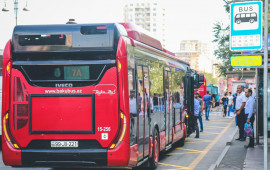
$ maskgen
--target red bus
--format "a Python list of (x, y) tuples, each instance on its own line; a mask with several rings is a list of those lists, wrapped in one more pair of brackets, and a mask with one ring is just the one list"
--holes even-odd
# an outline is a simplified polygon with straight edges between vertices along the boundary
[(205, 78), (203, 73), (194, 73), (198, 75), (198, 79), (199, 79), (197, 84), (195, 84), (194, 89), (195, 87), (194, 92), (195, 93), (199, 93), (199, 94), (203, 99), (204, 94), (205, 96), (207, 92), (207, 85), (206, 78)]
[(3, 161), (5, 165), (18, 166), (77, 166), (108, 167), (136, 167), (147, 161), (150, 167), (156, 167), (159, 159), (159, 153), (168, 149), (176, 142), (183, 142), (186, 136), (189, 121), (193, 111), (193, 78), (189, 72), (189, 65), (170, 54), (164, 51), (159, 41), (139, 31), (131, 23), (109, 23), (107, 24), (77, 24), (16, 26), (11, 40), (6, 45), (3, 58), (3, 85), (2, 116), (3, 126), (2, 145)]

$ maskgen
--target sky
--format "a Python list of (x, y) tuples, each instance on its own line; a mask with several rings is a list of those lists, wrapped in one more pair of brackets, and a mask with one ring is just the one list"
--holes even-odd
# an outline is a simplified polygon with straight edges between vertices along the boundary
[[(26, 12), (22, 10), (26, 4), (26, 0), (19, 0), (18, 25), (25, 25), (48, 24), (64, 24), (71, 18), (76, 19), (77, 23), (93, 23), (116, 22), (123, 22), (124, 18), (124, 14), (123, 10), (125, 3), (132, 0), (28, 0), (28, 7), (31, 11)], [(173, 51), (177, 51), (180, 47), (180, 40), (199, 40), (205, 42), (211, 42), (213, 39), (213, 24), (218, 21), (228, 22), (228, 17), (223, 6), (224, 2), (220, 0), (160, 0), (160, 2), (166, 9), (166, 26), (167, 24), (166, 33), (166, 49)], [(5, 1), (7, 6), (11, 10), (8, 12), (4, 12), (0, 11), (0, 49), (4, 49), (6, 42), (11, 38), (13, 29), (15, 25), (15, 17), (13, 9), (13, 0), (3, 0), (0, 3), (0, 9), (3, 9)]]

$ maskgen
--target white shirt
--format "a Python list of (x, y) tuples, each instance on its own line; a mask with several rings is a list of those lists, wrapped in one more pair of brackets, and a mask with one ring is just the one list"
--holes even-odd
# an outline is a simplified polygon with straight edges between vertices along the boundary
[(200, 105), (200, 104), (198, 100), (194, 98), (194, 116), (199, 116), (199, 111), (201, 106)]
[(231, 105), (233, 100), (233, 96), (228, 96), (228, 99), (229, 103), (227, 104)]
[(248, 114), (248, 119), (250, 119), (253, 113), (254, 105), (255, 101), (253, 97), (251, 96), (250, 96), (247, 101), (245, 107), (245, 114)]
[(137, 114), (136, 102), (136, 98), (129, 98), (130, 114)]
[(239, 95), (239, 92), (236, 99), (236, 104), (235, 109), (238, 110), (241, 108), (242, 104), (242, 103), (247, 101), (247, 99), (244, 92), (242, 91)]

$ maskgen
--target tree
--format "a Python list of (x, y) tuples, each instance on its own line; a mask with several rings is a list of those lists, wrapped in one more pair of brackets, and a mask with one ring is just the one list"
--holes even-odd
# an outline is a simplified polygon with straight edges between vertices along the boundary
[[(220, 22), (216, 22), (218, 23), (215, 23), (213, 28), (214, 36), (215, 37), (213, 41), (215, 43), (217, 43), (218, 49), (214, 51), (215, 56), (223, 62), (217, 66), (217, 70), (218, 68), (220, 75), (218, 76), (226, 76), (226, 71), (232, 71), (233, 69), (230, 64), (230, 57), (232, 56), (232, 52), (230, 50), (230, 25), (224, 25), (224, 24)], [(234, 2), (241, 2), (241, 0), (224, 0), (222, 1), (226, 4), (224, 6), (227, 13), (230, 14), (230, 4)], [(270, 22), (270, 10), (268, 14), (268, 18), (269, 24)], [(234, 52), (233, 54), (240, 54), (235, 52)], [(269, 26), (268, 30), (270, 31), (270, 25)]]
[(202, 73), (203, 73), (206, 79), (208, 85), (209, 84), (218, 84), (218, 79), (217, 78), (213, 78), (213, 73), (209, 73), (201, 71), (199, 72)]
[[(229, 35), (230, 27), (229, 25), (225, 26), (224, 25), (224, 24), (220, 22), (216, 22), (218, 23), (215, 23), (213, 28), (214, 36), (215, 37), (213, 41), (215, 43), (217, 43), (218, 49), (214, 51), (215, 56), (223, 62), (217, 66), (217, 70), (218, 68), (220, 75), (218, 76), (226, 76), (226, 71), (230, 71), (233, 69), (230, 64), (230, 58), (232, 54), (230, 50), (230, 44), (229, 39), (230, 41)], [(224, 6), (226, 11), (229, 15), (230, 9), (230, 3), (233, 1), (227, 0), (223, 0), (225, 3), (226, 4)]]

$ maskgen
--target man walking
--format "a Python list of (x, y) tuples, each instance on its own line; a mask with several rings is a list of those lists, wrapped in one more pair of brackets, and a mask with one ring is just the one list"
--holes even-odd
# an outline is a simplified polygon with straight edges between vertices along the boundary
[(195, 98), (194, 99), (194, 121), (196, 134), (195, 138), (199, 138), (199, 133), (198, 122), (197, 122), (199, 115), (200, 104), (198, 100)]
[(235, 112), (237, 115), (237, 123), (239, 130), (239, 138), (235, 140), (245, 141), (243, 140), (245, 140), (244, 135), (244, 125), (246, 121), (245, 120), (245, 113), (244, 109), (247, 99), (244, 92), (243, 91), (243, 87), (240, 85), (238, 85), (237, 88), (237, 94), (238, 92), (236, 100)]
[[(250, 89), (246, 89), (245, 94), (247, 98), (248, 98), (246, 103), (245, 110), (246, 121), (249, 125), (250, 122), (253, 129), (254, 118), (255, 119), (253, 112), (254, 114), (254, 107), (255, 101), (253, 96), (252, 98), (252, 90)], [(249, 144), (244, 146), (246, 148), (250, 147), (254, 147), (254, 137), (252, 136), (250, 136), (250, 139)]]
[(210, 121), (209, 120), (209, 113), (210, 109), (211, 101), (212, 100), (210, 94), (209, 96), (209, 91), (207, 91), (207, 94), (203, 97), (205, 112), (206, 120)]
[(199, 102), (200, 107), (199, 112), (199, 118), (198, 116), (200, 124), (200, 130), (201, 128), (200, 132), (203, 132), (203, 124), (202, 120), (203, 112), (203, 102), (200, 95), (198, 94), (200, 93), (195, 93), (195, 97)]

